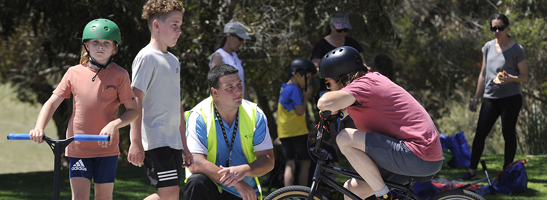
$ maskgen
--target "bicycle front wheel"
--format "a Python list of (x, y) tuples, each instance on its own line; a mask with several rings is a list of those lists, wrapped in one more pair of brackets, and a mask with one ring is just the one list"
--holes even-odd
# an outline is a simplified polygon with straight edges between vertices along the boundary
[[(278, 189), (266, 197), (265, 200), (307, 200), (308, 198), (309, 193), (311, 189), (309, 187), (303, 186), (289, 186)], [(314, 196), (313, 200), (329, 200), (321, 195), (316, 193)]]
[(477, 194), (471, 191), (461, 189), (457, 189), (455, 190), (450, 190), (442, 192), (439, 193), (431, 197), (430, 200), (485, 200), (484, 198)]

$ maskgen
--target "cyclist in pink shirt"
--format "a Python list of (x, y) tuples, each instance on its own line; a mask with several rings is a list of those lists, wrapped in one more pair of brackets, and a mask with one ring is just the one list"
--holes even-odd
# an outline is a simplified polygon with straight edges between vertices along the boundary
[(318, 108), (322, 111), (345, 111), (344, 116), (351, 115), (357, 129), (349, 128), (340, 131), (336, 139), (338, 146), (350, 163), (363, 178), (366, 182), (350, 179), (344, 186), (364, 199), (374, 193), (378, 199), (392, 199), (389, 191), (383, 180), (385, 177), (379, 168), (394, 174), (415, 177), (426, 177), (434, 175), (441, 169), (443, 157), (438, 131), (426, 110), (405, 90), (377, 72), (371, 72), (364, 66), (358, 51), (348, 46), (342, 46), (326, 54), (320, 62), (320, 77), (342, 83), (345, 87), (338, 91), (327, 92), (318, 101)]

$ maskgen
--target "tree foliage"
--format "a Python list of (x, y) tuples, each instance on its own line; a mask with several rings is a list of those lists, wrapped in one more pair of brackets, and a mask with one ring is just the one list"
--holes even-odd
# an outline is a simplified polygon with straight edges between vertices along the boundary
[[(545, 121), (545, 104), (547, 89), (545, 65), (546, 51), (545, 15), (547, 4), (532, 0), (485, 1), (465, 0), (442, 1), (422, 0), (342, 0), (338, 1), (320, 0), (299, 0), (285, 1), (267, 0), (245, 1), (221, 0), (184, 0), (186, 10), (179, 44), (170, 50), (180, 61), (182, 67), (181, 82), (183, 106), (188, 110), (209, 95), (206, 77), (210, 55), (217, 49), (224, 24), (235, 20), (245, 24), (251, 37), (238, 53), (244, 65), (247, 85), (251, 94), (251, 99), (259, 104), (269, 118), (268, 123), (272, 136), (276, 136), (276, 125), (275, 116), (280, 85), (287, 80), (286, 69), (290, 60), (297, 58), (310, 58), (312, 49), (316, 42), (326, 35), (324, 28), (330, 14), (337, 9), (348, 12), (353, 29), (348, 34), (359, 41), (364, 48), (365, 60), (370, 64), (376, 53), (386, 53), (394, 58), (396, 64), (394, 81), (412, 93), (424, 106), (435, 120), (452, 113), (445, 101), (457, 101), (466, 103), (474, 93), (482, 59), (480, 49), (485, 42), (494, 38), (488, 28), (488, 21), (494, 13), (505, 13), (510, 17), (512, 37), (524, 47), (526, 53), (530, 78), (523, 86), (525, 102), (520, 123), (521, 141), (530, 141), (536, 138), (545, 138), (545, 127), (532, 124)], [(119, 53), (114, 61), (129, 71), (133, 59), (140, 49), (148, 43), (150, 35), (145, 21), (140, 16), (145, 0), (75, 1), (64, 0), (50, 1), (0, 0), (0, 82), (10, 82), (16, 89), (19, 100), (40, 104), (46, 101), (68, 67), (78, 63), (81, 44), (81, 32), (86, 23), (95, 18), (109, 18), (120, 26), (122, 37)], [(63, 137), (72, 107), (71, 100), (64, 102), (54, 115), (59, 136)], [(127, 129), (124, 129), (122, 137), (127, 138)], [(314, 109), (308, 109), (309, 114), (313, 116)], [(315, 119), (309, 119), (310, 127)], [(525, 134), (534, 132), (533, 137)], [(536, 152), (527, 148), (526, 152)]]

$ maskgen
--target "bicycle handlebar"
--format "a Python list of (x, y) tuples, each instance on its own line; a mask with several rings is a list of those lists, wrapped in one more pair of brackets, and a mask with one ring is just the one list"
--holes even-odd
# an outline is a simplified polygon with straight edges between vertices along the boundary
[(332, 112), (327, 110), (328, 111), (322, 111), (321, 113), (321, 117), (326, 118), (328, 118), (330, 116)]
[[(72, 137), (75, 139), (73, 140), (78, 141), (110, 141), (110, 137), (107, 135), (91, 135), (83, 134), (79, 134)], [(30, 140), (30, 138), (29, 134), (21, 134), (11, 133), (7, 135), (7, 139), (10, 140)], [(43, 137), (46, 138), (46, 136)]]

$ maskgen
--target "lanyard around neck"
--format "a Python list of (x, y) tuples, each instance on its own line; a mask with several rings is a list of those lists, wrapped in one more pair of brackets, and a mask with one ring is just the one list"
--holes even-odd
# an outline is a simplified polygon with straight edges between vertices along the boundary
[(222, 129), (223, 134), (226, 144), (229, 146), (230, 150), (229, 157), (226, 163), (225, 167), (229, 167), (229, 164), (231, 160), (231, 156), (236, 135), (238, 126), (238, 117), (239, 109), (236, 114), (235, 125), (233, 130), (233, 134), (231, 144), (229, 142), (227, 137), (225, 128), (219, 113), (215, 105), (214, 108), (215, 114), (218, 119), (219, 122)]

